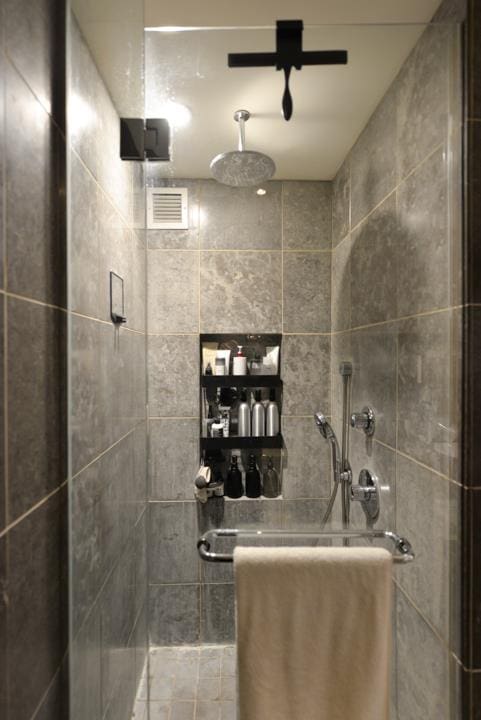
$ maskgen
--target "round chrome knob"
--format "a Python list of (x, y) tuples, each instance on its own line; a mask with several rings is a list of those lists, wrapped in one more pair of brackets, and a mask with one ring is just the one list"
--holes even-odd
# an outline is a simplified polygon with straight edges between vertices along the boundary
[(362, 429), (367, 436), (373, 436), (375, 429), (375, 417), (374, 412), (372, 408), (365, 406), (361, 413), (353, 413), (351, 416), (351, 427), (358, 429)]

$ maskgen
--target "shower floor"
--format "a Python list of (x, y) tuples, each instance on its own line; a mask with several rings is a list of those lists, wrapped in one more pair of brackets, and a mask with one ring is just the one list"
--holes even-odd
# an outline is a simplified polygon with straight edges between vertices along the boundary
[[(133, 720), (147, 720), (147, 705), (149, 704), (150, 720), (235, 720), (236, 681), (235, 676), (235, 647), (223, 645), (205, 645), (201, 646), (157, 647), (151, 649), (149, 656), (149, 679), (147, 675), (147, 663), (139, 687), (138, 697), (133, 712)], [(147, 692), (150, 678), (150, 698)]]

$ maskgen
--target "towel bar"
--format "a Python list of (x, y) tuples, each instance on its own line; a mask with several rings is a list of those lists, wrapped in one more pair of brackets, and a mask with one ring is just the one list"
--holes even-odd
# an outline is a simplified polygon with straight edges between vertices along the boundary
[(250, 530), (217, 528), (208, 531), (197, 541), (197, 549), (202, 560), (209, 562), (222, 562), (226, 563), (233, 562), (233, 554), (211, 552), (211, 539), (222, 537), (261, 538), (273, 538), (277, 537), (288, 539), (296, 537), (302, 538), (333, 539), (383, 539), (391, 541), (394, 547), (393, 552), (393, 563), (407, 563), (414, 560), (415, 555), (408, 540), (391, 531), (346, 531), (324, 532), (277, 530)]

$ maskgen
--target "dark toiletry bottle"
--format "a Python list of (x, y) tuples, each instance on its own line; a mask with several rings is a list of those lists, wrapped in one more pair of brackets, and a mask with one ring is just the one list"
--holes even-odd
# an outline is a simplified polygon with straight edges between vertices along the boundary
[(240, 498), (243, 494), (242, 475), (237, 464), (237, 456), (231, 456), (231, 465), (226, 477), (224, 487), (224, 491), (225, 495), (231, 498)]
[(251, 454), (249, 457), (249, 463), (248, 468), (246, 472), (246, 496), (250, 498), (256, 498), (260, 497), (261, 493), (261, 482), (259, 470), (257, 468), (255, 455)]
[(265, 497), (270, 498), (277, 498), (280, 494), (280, 483), (279, 476), (273, 465), (272, 457), (269, 457), (267, 469), (263, 472), (263, 493)]

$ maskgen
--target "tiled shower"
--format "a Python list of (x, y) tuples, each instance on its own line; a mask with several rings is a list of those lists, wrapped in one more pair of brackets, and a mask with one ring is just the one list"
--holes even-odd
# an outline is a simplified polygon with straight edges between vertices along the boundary
[[(466, 168), (466, 181), (475, 179), (469, 203), (469, 248), (463, 238), (460, 178), (462, 169), (461, 30), (455, 23), (427, 28), (332, 181), (274, 180), (265, 185), (266, 195), (227, 188), (204, 177), (171, 178), (160, 165), (119, 161), (118, 119), (134, 108), (117, 106), (95, 56), (98, 51), (85, 16), (67, 18), (69, 124), (65, 130), (61, 62), (63, 47), (61, 3), (1, 1), (0, 102), (2, 283), (4, 481), (0, 482), (0, 637), (0, 715), (10, 720), (129, 718), (137, 694), (148, 712), (146, 674), (150, 672), (152, 717), (231, 717), (234, 627), (234, 588), (231, 568), (200, 563), (194, 544), (206, 525), (269, 528), (317, 528), (331, 489), (328, 447), (316, 431), (311, 413), (322, 408), (340, 432), (340, 360), (353, 362), (352, 410), (371, 404), (377, 414), (376, 440), (367, 443), (361, 433), (351, 433), (354, 476), (367, 465), (383, 479), (381, 524), (407, 535), (416, 549), (416, 563), (395, 572), (392, 719), (478, 717), (479, 661), (471, 630), (477, 628), (478, 589), (470, 574), (476, 570), (476, 488), (474, 446), (466, 450), (479, 362), (476, 331), (476, 167)], [(277, 499), (225, 501), (223, 517), (200, 510), (193, 498), (193, 477), (199, 462), (199, 336), (210, 333), (282, 333), (283, 494)], [(145, 187), (175, 184), (189, 189), (190, 222), (188, 231), (146, 231), (144, 219)], [(161, 77), (154, 67), (160, 35), (144, 33), (141, 17), (134, 28), (145, 47), (145, 101)], [(114, 329), (109, 313), (109, 271), (124, 277), (127, 324)], [(464, 147), (475, 147), (479, 115), (477, 83), (467, 96), (469, 128)], [(472, 38), (479, 32), (479, 14), (473, 3), (469, 18)], [(453, 3), (444, 3), (442, 19), (456, 20)], [(353, 525), (364, 528), (365, 516), (354, 506)]]

